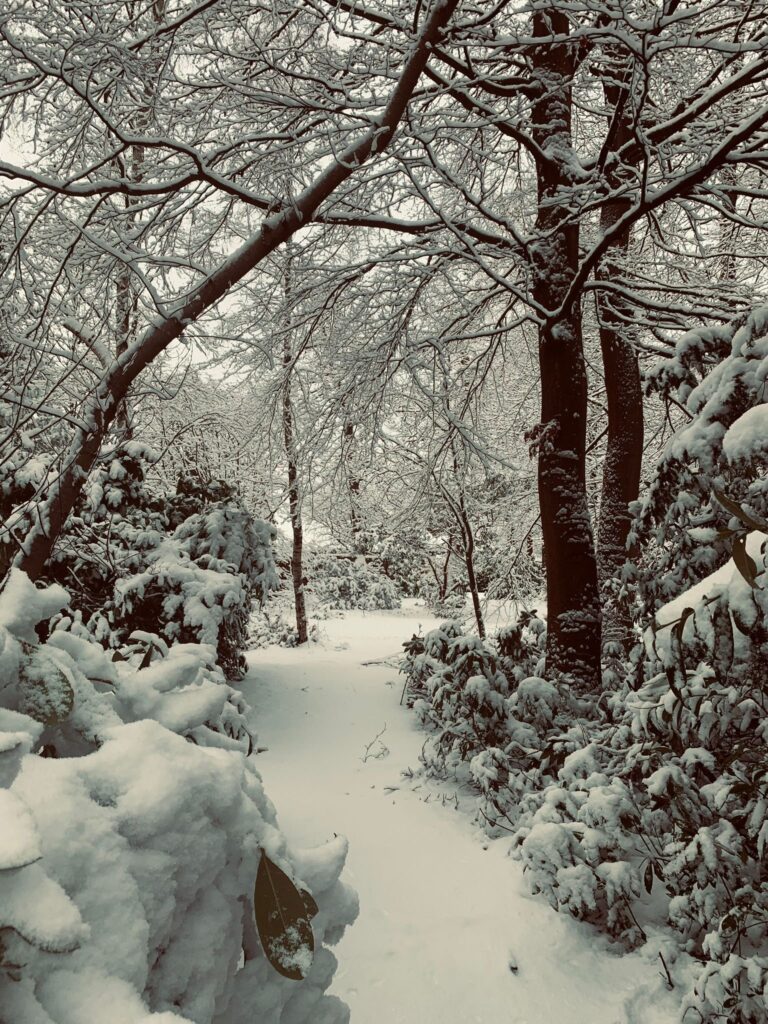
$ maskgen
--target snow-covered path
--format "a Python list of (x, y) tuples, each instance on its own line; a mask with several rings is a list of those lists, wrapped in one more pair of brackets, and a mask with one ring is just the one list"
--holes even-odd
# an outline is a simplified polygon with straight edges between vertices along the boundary
[[(412, 714), (398, 705), (403, 680), (388, 666), (362, 666), (362, 662), (393, 654), (420, 623), (413, 615), (348, 613), (344, 618), (322, 622), (326, 643), (302, 650), (271, 648), (253, 653), (243, 690), (256, 711), (260, 744), (270, 748), (258, 757), (266, 788), (277, 807), (282, 828), (296, 846), (313, 846), (340, 832), (350, 839), (346, 878), (360, 893), (361, 913), (336, 950), (340, 963), (333, 990), (352, 1007), (352, 1024), (608, 1024), (673, 1024), (680, 994), (667, 994), (650, 955), (616, 956), (593, 930), (553, 912), (541, 899), (530, 896), (519, 864), (507, 857), (507, 840), (488, 842), (472, 827), (468, 816), (441, 802), (439, 790), (425, 783), (416, 788), (400, 772), (417, 766), (423, 737)], [(461, 810), (472, 808), (472, 795), (458, 793)]]

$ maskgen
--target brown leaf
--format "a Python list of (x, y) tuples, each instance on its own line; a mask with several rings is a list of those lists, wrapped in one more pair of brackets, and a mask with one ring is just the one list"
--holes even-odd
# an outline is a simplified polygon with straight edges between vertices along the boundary
[[(256, 925), (265, 955), (275, 970), (285, 977), (294, 980), (304, 980), (311, 966), (314, 950), (314, 937), (310, 921), (312, 907), (317, 907), (312, 897), (298, 889), (291, 880), (266, 854), (262, 853), (256, 880), (254, 896), (254, 909)], [(309, 906), (305, 896), (312, 901)]]

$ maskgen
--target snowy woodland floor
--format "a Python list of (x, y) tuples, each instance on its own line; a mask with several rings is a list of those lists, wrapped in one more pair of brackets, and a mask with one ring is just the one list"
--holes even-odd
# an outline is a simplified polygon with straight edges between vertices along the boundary
[(338, 946), (339, 967), (332, 990), (351, 1006), (352, 1024), (633, 1024), (670, 1024), (678, 1018), (679, 994), (665, 990), (653, 941), (637, 954), (619, 957), (596, 931), (552, 911), (541, 898), (531, 896), (519, 863), (509, 857), (507, 839), (488, 840), (473, 823), (474, 795), (414, 777), (424, 737), (413, 714), (399, 705), (403, 679), (392, 666), (362, 664), (398, 654), (401, 643), (420, 627), (428, 630), (436, 623), (414, 606), (401, 613), (351, 613), (321, 623), (323, 641), (303, 649), (266, 648), (250, 654), (251, 671), (241, 686), (255, 710), (260, 745), (267, 747), (257, 762), (288, 839), (309, 847), (339, 832), (350, 840), (346, 878), (360, 893), (361, 915)]

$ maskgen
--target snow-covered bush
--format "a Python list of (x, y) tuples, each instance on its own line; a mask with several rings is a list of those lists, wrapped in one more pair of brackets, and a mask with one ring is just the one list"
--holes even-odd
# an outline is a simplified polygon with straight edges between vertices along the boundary
[(404, 643), (405, 655), (401, 668), (405, 674), (407, 700), (433, 734), (425, 747), (424, 760), (430, 770), (443, 774), (450, 770), (475, 781), (485, 797), (480, 809), (487, 822), (508, 814), (499, 808), (500, 790), (516, 778), (515, 772), (524, 764), (530, 769), (530, 755), (540, 753), (539, 737), (569, 705), (564, 691), (531, 673), (540, 668), (544, 639), (544, 623), (532, 613), (523, 613), (518, 621), (503, 630), (494, 640), (485, 641), (465, 633), (460, 622), (447, 621), (437, 629)]
[(229, 678), (239, 678), (243, 668), (241, 652), (247, 645), (247, 630), (253, 600), (262, 601), (278, 582), (271, 549), (276, 530), (269, 524), (251, 516), (231, 487), (220, 481), (204, 481), (182, 476), (172, 497), (154, 494), (145, 477), (145, 467), (155, 456), (136, 442), (126, 442), (108, 463), (106, 459), (90, 477), (84, 504), (68, 521), (48, 570), (48, 578), (77, 590), (80, 618), (100, 641), (113, 648), (122, 644), (135, 629), (160, 633), (169, 642), (201, 642), (216, 647), (216, 660)]
[(143, 568), (150, 553), (157, 548), (169, 531), (166, 499), (147, 484), (147, 470), (157, 456), (150, 448), (136, 441), (124, 441), (106, 448), (90, 473), (83, 495), (67, 521), (54, 549), (46, 570), (47, 581), (59, 583), (77, 595), (77, 605), (82, 621), (109, 633), (101, 614), (112, 608), (115, 582)]
[(153, 551), (148, 553), (146, 569), (116, 581), (114, 595), (114, 612), (109, 616), (111, 629), (148, 628), (154, 623), (162, 622), (161, 633), (171, 641), (196, 641), (213, 644), (217, 650), (217, 659), (229, 678), (239, 678), (242, 673), (241, 651), (246, 647), (249, 617), (254, 598), (261, 599), (278, 584), (271, 553), (272, 526), (252, 516), (230, 498), (188, 517)]
[(426, 695), (416, 700), (413, 706), (421, 718), (437, 730), (434, 755), (438, 764), (449, 768), (466, 761), (480, 751), (496, 747), (506, 734), (508, 679), (499, 668), (496, 656), (479, 638), (460, 635), (450, 637), (456, 630), (457, 623), (445, 623), (446, 628), (433, 631), (425, 638), (424, 658), (441, 661), (440, 668), (425, 679)]
[[(767, 1019), (768, 889), (763, 867), (768, 824), (765, 694), (768, 688), (768, 592), (759, 582), (765, 579), (765, 535), (752, 531), (743, 551), (757, 571), (744, 573), (739, 556), (661, 609), (646, 633), (643, 655), (645, 678), (637, 691), (628, 687), (611, 697), (608, 717), (567, 760), (518, 824), (517, 838), (534, 887), (554, 903), (600, 925), (630, 946), (643, 940), (643, 919), (665, 919), (679, 934), (680, 947), (705, 964), (685, 1003), (704, 1021), (758, 1022)], [(656, 896), (661, 889), (665, 898), (643, 905), (646, 891)]]
[(358, 531), (354, 538), (354, 548), (357, 553), (372, 559), (376, 569), (392, 581), (400, 597), (415, 597), (423, 595), (425, 587), (429, 585), (429, 575), (428, 562), (430, 554), (430, 538), (426, 531), (417, 529), (401, 529), (392, 533), (380, 527)]
[[(15, 571), (0, 598), (0, 930), (0, 1020), (19, 1024), (90, 1024), (105, 1017), (126, 1024), (243, 1024), (255, 1020), (280, 1024), (345, 1024), (348, 1008), (325, 993), (336, 963), (327, 945), (336, 941), (356, 913), (356, 897), (339, 879), (346, 852), (345, 840), (337, 838), (315, 851), (289, 851), (243, 736), (236, 734), (247, 709), (231, 703), (232, 691), (212, 662), (213, 649), (185, 644), (166, 650), (159, 640), (140, 634), (126, 650), (126, 660), (113, 662), (88, 635), (58, 630), (42, 645), (34, 629), (69, 602), (61, 586), (37, 590), (24, 575)], [(256, 873), (266, 859), (305, 899), (317, 950), (313, 959), (307, 944), (290, 950), (295, 982), (274, 969), (274, 948), (264, 953), (253, 915), (264, 897)]]
[[(541, 678), (541, 666), (531, 669), (537, 652), (511, 634), (507, 657), (497, 662), (510, 684), (499, 719), (499, 738), (471, 758), (469, 776), (480, 791), (480, 810), (490, 825), (511, 831), (532, 887), (554, 906), (593, 923), (629, 948), (644, 941), (649, 924), (666, 925), (677, 938), (676, 946), (702, 965), (683, 1001), (684, 1019), (705, 1023), (754, 1024), (768, 1020), (768, 885), (764, 870), (768, 833), (766, 698), (768, 691), (768, 520), (768, 405), (764, 402), (768, 370), (768, 310), (759, 310), (728, 328), (691, 332), (655, 374), (656, 383), (687, 410), (690, 418), (670, 440), (648, 493), (638, 506), (633, 541), (642, 545), (639, 563), (626, 569), (618, 594), (636, 608), (643, 637), (620, 674), (613, 665), (603, 693), (578, 697)], [(428, 663), (425, 645), (411, 656), (411, 671), (424, 701), (448, 666), (447, 647), (430, 646), (440, 664)], [(674, 961), (675, 943), (667, 943), (666, 958)]]
[(628, 566), (625, 591), (632, 600), (638, 588), (647, 622), (655, 609), (713, 571), (729, 557), (732, 539), (727, 531), (733, 514), (717, 500), (717, 493), (725, 494), (747, 512), (761, 519), (768, 517), (768, 455), (765, 439), (768, 434), (768, 307), (762, 307), (724, 327), (691, 330), (681, 338), (672, 357), (662, 360), (649, 376), (648, 386), (669, 402), (673, 411), (681, 405), (689, 418), (668, 442), (648, 491), (638, 504), (631, 542), (643, 550), (637, 571)]
[[(298, 645), (298, 631), (287, 610), (278, 603), (274, 602), (256, 610), (251, 617), (248, 633), (248, 649), (256, 649), (274, 645), (285, 647), (294, 647)], [(316, 642), (319, 638), (318, 624), (313, 622), (308, 627), (308, 639), (312, 642)]]
[(455, 618), (462, 616), (466, 608), (467, 599), (465, 586), (457, 581), (454, 589), (444, 596), (440, 595), (438, 588), (434, 586), (427, 586), (423, 589), (422, 594), (430, 610), (435, 616)]
[(327, 556), (316, 559), (311, 571), (310, 592), (318, 603), (332, 610), (387, 610), (400, 608), (400, 597), (393, 582), (362, 559), (349, 559)]

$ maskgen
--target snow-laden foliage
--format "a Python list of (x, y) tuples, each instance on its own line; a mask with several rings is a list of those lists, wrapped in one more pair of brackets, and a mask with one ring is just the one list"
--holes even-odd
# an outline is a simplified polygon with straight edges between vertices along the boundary
[(677, 595), (685, 587), (709, 574), (729, 556), (731, 537), (726, 531), (732, 514), (718, 502), (715, 491), (726, 494), (748, 512), (764, 519), (768, 513), (768, 479), (766, 475), (766, 424), (768, 368), (768, 307), (761, 307), (726, 326), (691, 330), (680, 339), (672, 356), (660, 362), (649, 376), (648, 386), (674, 407), (683, 407), (688, 420), (669, 440), (647, 492), (639, 503), (631, 543), (642, 546), (643, 555), (637, 575), (630, 565), (625, 573), (631, 596), (636, 581), (648, 613)]
[(123, 643), (133, 630), (159, 631), (169, 642), (201, 642), (215, 646), (217, 661), (229, 678), (239, 678), (242, 671), (241, 651), (246, 647), (248, 620), (253, 599), (261, 601), (278, 585), (272, 550), (275, 528), (249, 514), (233, 489), (220, 481), (201, 481), (189, 476), (180, 478), (175, 496), (157, 495), (145, 478), (145, 466), (154, 456), (138, 443), (129, 441), (90, 479), (85, 504), (69, 520), (48, 575), (82, 594), (81, 617), (97, 638), (111, 647)]
[(246, 646), (248, 623), (253, 597), (265, 595), (277, 582), (271, 555), (271, 542), (275, 528), (256, 519), (231, 499), (208, 507), (184, 520), (150, 555), (145, 569), (118, 581), (115, 586), (113, 627), (162, 622), (162, 634), (169, 639), (183, 642), (197, 640), (217, 646), (217, 659), (230, 678), (239, 678), (242, 668), (240, 651)]
[(425, 529), (401, 529), (394, 533), (380, 527), (369, 527), (357, 531), (353, 539), (353, 548), (356, 553), (365, 556), (381, 574), (390, 579), (401, 597), (421, 597), (429, 576), (428, 562), (430, 553), (430, 537)]
[[(542, 634), (538, 622), (522, 643), (516, 636), (510, 658), (502, 656), (503, 637), (486, 644), (451, 623), (409, 642), (405, 665), (415, 709), (434, 732), (424, 751), (428, 771), (454, 774), (479, 790), (479, 815), (491, 831), (511, 832), (534, 891), (543, 894), (553, 906), (590, 922), (630, 949), (644, 941), (649, 924), (669, 924), (678, 936), (677, 948), (702, 961), (701, 971), (685, 1002), (706, 1021), (758, 1022), (768, 1014), (768, 888), (762, 869), (768, 822), (764, 695), (768, 685), (768, 598), (765, 591), (750, 585), (732, 560), (726, 566), (660, 611), (654, 628), (648, 628), (642, 653), (645, 680), (637, 691), (627, 685), (601, 702), (576, 701), (566, 689), (533, 674)], [(753, 532), (746, 549), (763, 574), (764, 536)], [(673, 944), (664, 951), (669, 962), (676, 955)], [(531, 624), (514, 632), (522, 639)]]
[[(490, 828), (510, 831), (532, 886), (556, 907), (594, 924), (628, 948), (644, 942), (651, 926), (666, 925), (677, 939), (664, 950), (669, 967), (682, 952), (701, 965), (683, 1002), (685, 1020), (755, 1024), (768, 1018), (768, 889), (764, 869), (768, 829), (766, 695), (768, 691), (767, 478), (764, 389), (768, 376), (768, 313), (763, 309), (728, 329), (691, 332), (654, 377), (688, 411), (689, 419), (670, 440), (646, 500), (639, 509), (634, 538), (644, 543), (639, 568), (628, 566), (624, 581), (625, 600), (639, 587), (642, 638), (621, 675), (612, 664), (605, 692), (578, 697), (542, 676), (526, 626), (487, 645), (449, 625), (410, 645), (405, 665), (417, 710), (437, 731), (427, 747), (426, 766), (460, 773), (480, 790), (479, 812)], [(493, 697), (479, 704), (472, 675), (455, 671), (470, 649), (487, 681), (492, 669)]]
[(449, 620), (422, 638), (415, 636), (405, 644), (406, 655), (401, 669), (405, 672), (408, 701), (433, 734), (423, 751), (427, 769), (441, 775), (452, 773), (477, 786), (483, 795), (478, 812), (489, 826), (507, 828), (515, 823), (510, 813), (529, 790), (535, 792), (547, 774), (547, 765), (556, 755), (552, 751), (542, 758), (542, 738), (558, 729), (566, 733), (575, 707), (568, 690), (541, 678), (546, 635), (544, 624), (535, 614), (525, 612), (491, 641), (464, 634), (462, 624)]
[(352, 559), (321, 555), (316, 558), (311, 570), (310, 592), (317, 603), (331, 610), (386, 610), (400, 607), (400, 596), (394, 582), (377, 570), (375, 566), (368, 565), (364, 558)]
[[(289, 851), (261, 782), (245, 729), (246, 711), (215, 666), (211, 646), (184, 644), (167, 649), (157, 637), (138, 635), (116, 663), (88, 636), (57, 630), (41, 645), (34, 629), (69, 602), (63, 587), (36, 588), (17, 571), (0, 597), (0, 909), (0, 1019), (18, 1024), (91, 1024), (105, 1015), (124, 1024), (244, 1024), (256, 1020), (278, 1024), (344, 1024), (349, 1010), (325, 992), (336, 966), (327, 944), (335, 942), (356, 913), (356, 895), (339, 880), (347, 843), (340, 837), (313, 851)], [(254, 886), (263, 854), (313, 897), (315, 957), (301, 959), (302, 981), (289, 981), (274, 970), (261, 949), (254, 921)]]
[[(289, 611), (284, 606), (284, 601), (279, 603), (273, 602), (255, 611), (250, 620), (248, 632), (248, 649), (257, 649), (273, 645), (285, 647), (296, 647), (298, 643), (298, 633), (295, 623)], [(308, 640), (315, 641), (318, 637), (318, 628), (316, 623), (312, 623), (308, 630)]]
[(456, 621), (447, 621), (438, 629), (428, 633), (421, 645), (415, 637), (408, 649), (408, 681), (409, 699), (422, 719), (438, 728), (437, 751), (440, 758), (465, 760), (478, 750), (495, 746), (505, 729), (505, 698), (509, 691), (508, 679), (500, 670), (496, 658), (479, 638), (463, 636), (461, 627)]
[[(762, 867), (768, 827), (768, 808), (764, 788), (768, 772), (765, 739), (766, 656), (768, 652), (768, 597), (765, 588), (750, 584), (734, 561), (729, 563), (662, 609), (646, 633), (642, 661), (645, 677), (636, 691), (628, 687), (611, 697), (605, 719), (586, 726), (584, 742), (574, 750), (516, 823), (522, 856), (536, 888), (552, 902), (596, 923), (630, 946), (643, 940), (646, 920), (660, 920), (659, 910), (679, 935), (679, 946), (705, 965), (684, 1005), (698, 1011), (697, 1020), (763, 1021), (768, 1011), (768, 891)], [(753, 532), (746, 549), (764, 579), (765, 537)]]

